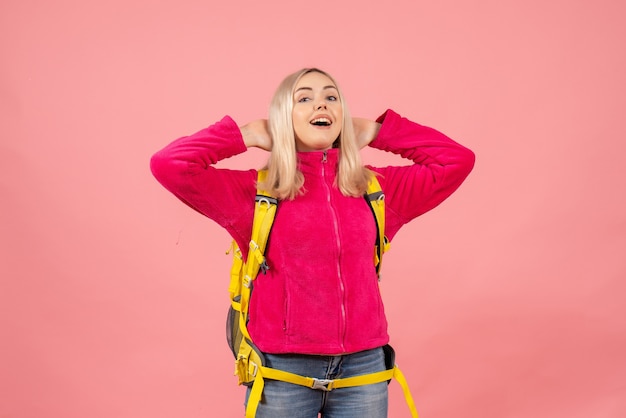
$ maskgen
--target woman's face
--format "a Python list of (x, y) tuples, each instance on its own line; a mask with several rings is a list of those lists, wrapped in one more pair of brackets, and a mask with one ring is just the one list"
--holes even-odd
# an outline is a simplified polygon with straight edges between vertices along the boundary
[(329, 149), (341, 133), (343, 118), (343, 110), (338, 91), (332, 80), (325, 75), (318, 72), (310, 72), (301, 77), (294, 89), (292, 117), (296, 142), (296, 151), (312, 151)]

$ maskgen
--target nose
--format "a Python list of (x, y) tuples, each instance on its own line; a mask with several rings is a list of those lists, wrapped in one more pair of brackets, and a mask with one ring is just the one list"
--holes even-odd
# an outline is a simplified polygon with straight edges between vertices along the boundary
[(315, 110), (327, 109), (326, 108), (326, 104), (325, 102), (321, 102), (317, 104), (316, 103)]

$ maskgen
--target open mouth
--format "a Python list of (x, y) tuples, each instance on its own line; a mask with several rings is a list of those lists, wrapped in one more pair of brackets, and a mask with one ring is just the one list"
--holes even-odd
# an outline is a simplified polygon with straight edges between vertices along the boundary
[(319, 117), (321, 118), (316, 118), (310, 121), (311, 124), (317, 126), (330, 126), (332, 123), (329, 119), (324, 117)]

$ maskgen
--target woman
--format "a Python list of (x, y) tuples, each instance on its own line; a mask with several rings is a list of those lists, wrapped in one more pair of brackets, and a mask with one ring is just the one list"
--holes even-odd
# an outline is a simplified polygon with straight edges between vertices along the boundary
[[(271, 104), (268, 121), (258, 120), (239, 127), (229, 116), (196, 134), (178, 139), (153, 156), (151, 166), (154, 175), (166, 188), (189, 206), (217, 222), (231, 234), (245, 254), (251, 234), (257, 174), (256, 170), (239, 171), (214, 168), (216, 162), (257, 147), (270, 152), (267, 178), (262, 187), (273, 192), (280, 202), (266, 255), (270, 269), (256, 280), (250, 306), (248, 331), (270, 367), (320, 379), (332, 379), (376, 372), (385, 369), (383, 346), (388, 343), (387, 324), (372, 258), (376, 235), (375, 221), (363, 196), (371, 176), (377, 176), (385, 195), (386, 217), (385, 234), (390, 241), (404, 224), (438, 205), (460, 186), (473, 167), (474, 153), (433, 129), (410, 122), (389, 109), (375, 121), (351, 118), (337, 83), (330, 75), (312, 67), (287, 76), (277, 90)], [(387, 382), (325, 391), (272, 380), (266, 382), (256, 417), (312, 418), (317, 416), (338, 418), (362, 417), (381, 418), (387, 416)], [(407, 165), (396, 167), (363, 167), (358, 150), (367, 146), (395, 153), (407, 159)]]

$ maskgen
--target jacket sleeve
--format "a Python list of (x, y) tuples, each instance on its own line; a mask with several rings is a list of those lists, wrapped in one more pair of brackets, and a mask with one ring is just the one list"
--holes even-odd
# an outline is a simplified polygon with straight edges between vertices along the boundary
[(394, 153), (412, 161), (414, 165), (400, 166), (391, 166), (371, 169), (383, 175), (379, 179), (385, 194), (386, 218), (386, 234), (390, 240), (404, 224), (439, 205), (459, 187), (472, 170), (475, 160), (474, 153), (436, 130), (410, 121), (391, 110), (388, 110), (376, 120), (382, 124), (378, 136), (369, 145), (374, 148)]
[(153, 155), (150, 162), (151, 171), (158, 181), (168, 190), (187, 205), (216, 222), (227, 230), (239, 244), (241, 248), (245, 249), (250, 236), (256, 190), (256, 170), (241, 171), (215, 168), (214, 165), (219, 161), (244, 152), (246, 148), (240, 131), (233, 119), (226, 115), (222, 120), (192, 135), (177, 139)]

